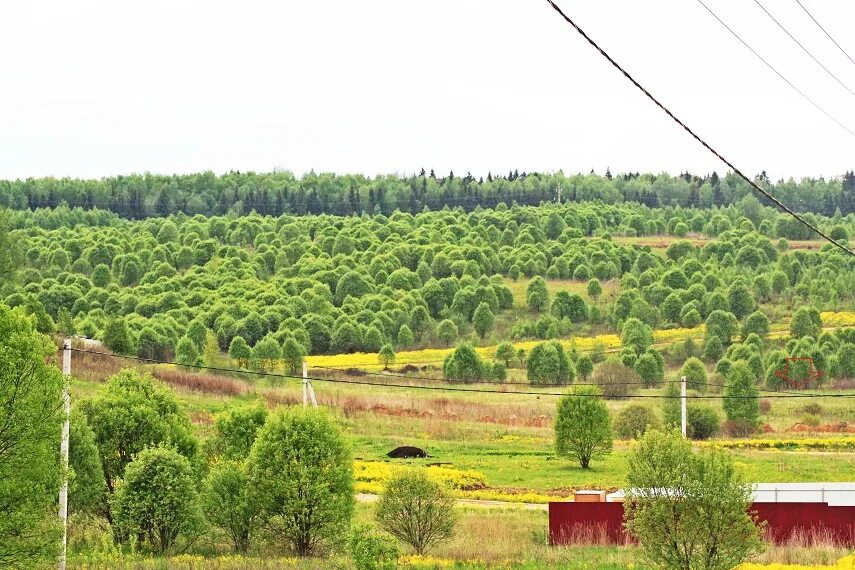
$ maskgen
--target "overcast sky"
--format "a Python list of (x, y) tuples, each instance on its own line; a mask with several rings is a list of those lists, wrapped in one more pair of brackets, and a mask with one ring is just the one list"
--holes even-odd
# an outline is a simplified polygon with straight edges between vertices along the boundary
[[(417, 172), (421, 167), (485, 177), (488, 171), (583, 171), (722, 172), (726, 169), (640, 94), (542, 0), (354, 0), (291, 1), (149, 0), (145, 1), (29, 0), (0, 4), (0, 178), (39, 176), (98, 177), (135, 172), (175, 173), (286, 168), (299, 174), (309, 170), (374, 174)], [(696, 0), (561, 0), (563, 9), (664, 103), (749, 175), (766, 168), (771, 177), (834, 176), (855, 167), (855, 140), (788, 87), (729, 34)], [(713, 9), (776, 67), (855, 132), (855, 97), (822, 71), (750, 0), (706, 0)], [(855, 92), (855, 67), (823, 34), (793, 0), (761, 0), (772, 13)], [(801, 0), (830, 33), (855, 58), (855, 2)]]

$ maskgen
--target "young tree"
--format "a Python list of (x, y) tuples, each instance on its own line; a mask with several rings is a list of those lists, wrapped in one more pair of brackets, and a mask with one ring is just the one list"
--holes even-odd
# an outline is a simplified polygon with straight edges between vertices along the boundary
[(535, 312), (545, 311), (549, 303), (548, 297), (548, 293), (545, 281), (542, 277), (538, 276), (532, 279), (527, 288), (526, 298), (529, 309)]
[(595, 367), (592, 377), (592, 382), (597, 385), (602, 392), (603, 397), (610, 400), (616, 400), (627, 399), (638, 392), (642, 383), (642, 379), (636, 371), (616, 357), (612, 357)]
[(650, 407), (640, 404), (629, 404), (620, 411), (615, 420), (614, 425), (614, 432), (619, 438), (626, 439), (630, 439), (644, 434), (648, 429), (659, 427), (661, 422), (655, 413)]
[(634, 368), (644, 383), (649, 387), (662, 382), (664, 379), (664, 373), (663, 366), (653, 353), (657, 351), (649, 348), (645, 353), (640, 356), (636, 362)]
[(705, 392), (708, 384), (706, 368), (703, 363), (696, 357), (691, 357), (686, 360), (678, 373), (678, 377), (686, 376), (687, 388), (701, 392)]
[(388, 481), (377, 505), (375, 517), (378, 523), (384, 530), (412, 547), (418, 555), (422, 555), (432, 547), (452, 537), (457, 518), (454, 511), (454, 498), (438, 483), (431, 480), (423, 470), (412, 470), (402, 472)]
[(652, 334), (652, 328), (637, 318), (631, 317), (625, 321), (621, 329), (621, 344), (623, 347), (630, 348), (639, 356), (651, 346), (653, 341)]
[(115, 353), (125, 355), (130, 355), (134, 353), (134, 344), (130, 335), (124, 318), (118, 317), (109, 319), (105, 325), (102, 339), (106, 347)]
[(259, 372), (266, 373), (274, 370), (277, 364), (282, 359), (282, 350), (279, 344), (273, 336), (268, 335), (256, 343), (251, 352), (251, 360), (255, 367)]
[(769, 320), (763, 312), (759, 311), (755, 311), (747, 317), (742, 330), (742, 337), (745, 338), (753, 333), (757, 335), (762, 339), (766, 339), (769, 334)]
[(394, 350), (390, 344), (385, 344), (380, 350), (378, 354), (378, 360), (381, 365), (383, 365), (384, 370), (388, 370), (389, 366), (395, 363), (396, 356)]
[(70, 479), (68, 493), (68, 507), (70, 513), (88, 513), (97, 514), (102, 513), (106, 499), (106, 487), (100, 458), (93, 431), (89, 426), (84, 415), (73, 409), (70, 422), (69, 443), (69, 468), (73, 475)]
[(448, 347), (458, 338), (458, 329), (456, 324), (451, 319), (445, 319), (440, 322), (437, 328), (437, 337)]
[(479, 337), (483, 340), (485, 336), (493, 327), (495, 319), (490, 307), (486, 302), (481, 302), (475, 311), (473, 317), (473, 325)]
[(720, 451), (708, 451), (699, 456), (693, 455), (690, 442), (681, 437), (678, 431), (664, 432), (654, 429), (646, 432), (639, 443), (630, 454), (627, 480), (628, 496), (625, 505), (626, 528), (638, 541), (644, 556), (653, 567), (681, 570), (707, 569), (712, 570), (729, 570), (762, 548), (761, 531), (754, 523), (748, 511), (752, 501), (751, 487), (744, 482), (728, 456)]
[(717, 337), (722, 346), (729, 345), (733, 336), (735, 335), (738, 329), (738, 322), (733, 313), (720, 310), (714, 310), (708, 316), (706, 320), (706, 343), (708, 343), (712, 337)]
[(790, 325), (790, 336), (795, 339), (806, 337), (817, 339), (822, 329), (822, 323), (818, 316), (814, 317), (813, 313), (817, 310), (807, 307), (801, 307), (793, 314)]
[(306, 349), (296, 339), (289, 337), (283, 344), (282, 356), (284, 361), (287, 372), (292, 375), (296, 375), (301, 374), (303, 361), (307, 354)]
[(481, 358), (470, 344), (462, 344), (456, 348), (454, 352), (446, 358), (443, 364), (443, 374), (445, 379), (450, 382), (470, 383), (482, 380), (487, 376), (487, 370), (485, 364)]
[(228, 353), (230, 358), (235, 361), (239, 368), (248, 368), (252, 355), (252, 351), (245, 339), (241, 336), (235, 336), (232, 340), (229, 346)]
[(248, 456), (259, 430), (265, 423), (267, 416), (267, 408), (260, 404), (249, 406), (238, 406), (230, 408), (216, 416), (214, 422), (215, 433), (211, 441), (211, 447), (216, 454), (227, 460), (242, 461)]
[(726, 377), (727, 382), (724, 391), (724, 398), (723, 407), (728, 420), (738, 433), (746, 434), (755, 433), (760, 426), (759, 394), (756, 384), (757, 376), (743, 360), (734, 363)]
[(202, 504), (207, 520), (228, 535), (236, 553), (246, 553), (249, 549), (252, 537), (258, 525), (258, 506), (251, 496), (245, 468), (242, 464), (229, 461), (223, 461), (213, 465), (203, 484)]
[(179, 341), (176, 347), (176, 363), (192, 368), (193, 367), (202, 365), (202, 359), (192, 339), (187, 336), (183, 336)]
[(586, 287), (586, 291), (589, 298), (596, 303), (602, 293), (602, 288), (601, 284), (599, 280), (593, 277), (588, 283)]
[(504, 364), (506, 368), (509, 368), (516, 358), (516, 350), (512, 343), (506, 341), (499, 344), (496, 349), (495, 356), (496, 360), (500, 361)]
[(581, 386), (575, 388), (571, 393), (561, 398), (558, 404), (555, 427), (557, 453), (578, 460), (582, 469), (589, 469), (591, 461), (611, 452), (612, 446), (612, 434), (611, 421), (605, 404), (602, 400), (602, 392), (596, 387)]
[(561, 344), (557, 341), (550, 341), (536, 345), (531, 351), (526, 361), (526, 369), (528, 381), (533, 385), (551, 385), (568, 384), (575, 379), (576, 371), (572, 362)]
[[(112, 498), (117, 482), (123, 475), (128, 463), (145, 448), (164, 444), (176, 448), (179, 453), (192, 460), (196, 457), (198, 445), (188, 418), (171, 392), (150, 376), (141, 374), (134, 370), (124, 370), (111, 378), (102, 394), (81, 402), (80, 407), (95, 436), (109, 497)], [(110, 503), (106, 501), (104, 515), (109, 523), (114, 523)]]
[(577, 362), (576, 366), (576, 370), (579, 376), (583, 381), (587, 381), (591, 375), (594, 369), (594, 364), (591, 356), (587, 355), (582, 355)]
[(415, 339), (412, 331), (406, 324), (401, 326), (398, 332), (397, 338), (397, 342), (399, 347), (407, 347), (412, 345), (415, 341)]
[(753, 311), (756, 307), (756, 303), (750, 291), (746, 285), (739, 280), (728, 288), (728, 298), (730, 310), (737, 319), (741, 319)]
[(0, 421), (0, 567), (25, 567), (47, 562), (55, 553), (58, 540), (55, 505), (60, 473), (57, 468), (57, 454), (62, 416), (62, 395), (63, 379), (57, 367), (46, 360), (57, 350), (50, 339), (37, 333), (30, 319), (19, 309), (12, 310), (0, 303), (0, 400), (3, 412)]
[(248, 477), (252, 500), (257, 502), (261, 520), (271, 534), (288, 544), (294, 553), (300, 556), (309, 556), (325, 543), (342, 536), (350, 523), (354, 507), (352, 460), (347, 443), (328, 416), (320, 409), (293, 407), (272, 412), (256, 439), (247, 462)]
[(116, 491), (114, 500), (116, 523), (129, 536), (143, 535), (157, 553), (163, 554), (169, 552), (180, 536), (191, 537), (200, 532), (203, 521), (191, 465), (187, 458), (170, 448), (157, 447), (143, 449), (126, 468), (121, 486)]

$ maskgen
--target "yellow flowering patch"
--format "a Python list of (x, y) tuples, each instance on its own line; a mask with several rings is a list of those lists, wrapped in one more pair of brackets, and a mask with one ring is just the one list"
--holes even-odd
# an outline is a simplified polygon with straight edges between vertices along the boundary
[(827, 327), (842, 327), (855, 326), (855, 311), (840, 311), (836, 312), (820, 312), (823, 326)]
[(735, 449), (758, 450), (768, 449), (787, 450), (844, 450), (855, 449), (855, 437), (830, 437), (826, 438), (805, 438), (771, 439), (725, 440), (703, 442), (699, 445), (722, 449)]
[(761, 564), (747, 563), (737, 566), (735, 570), (855, 570), (855, 555), (851, 555), (843, 558), (838, 561), (833, 565), (808, 566), (806, 565), (791, 565), (778, 563), (768, 564)]
[(359, 485), (364, 483), (371, 484), (373, 489), (379, 489), (390, 478), (396, 473), (407, 470), (418, 469), (424, 469), (430, 479), (456, 490), (474, 490), (486, 487), (486, 478), (482, 473), (472, 470), (461, 470), (443, 466), (414, 467), (397, 465), (376, 461), (364, 461), (356, 460), (354, 464), (354, 476), (359, 491)]
[(399, 558), (398, 562), (400, 567), (406, 568), (423, 569), (430, 569), (453, 568), (459, 562), (452, 559), (444, 559), (431, 556), (409, 555)]
[[(353, 353), (348, 354), (308, 356), (307, 360), (309, 367), (352, 368), (367, 370), (378, 370), (382, 368), (376, 353)], [(399, 366), (408, 364), (420, 366), (431, 365), (440, 367), (445, 358), (453, 352), (453, 348), (432, 348), (412, 351), (404, 351), (396, 353), (395, 365)], [(575, 347), (579, 352), (590, 352), (598, 345), (607, 350), (619, 349), (621, 345), (619, 334), (604, 334), (594, 336), (566, 338), (559, 341), (565, 348)], [(680, 342), (690, 338), (695, 340), (704, 338), (705, 325), (692, 328), (681, 328), (658, 330), (653, 331), (654, 344), (665, 345)], [(845, 311), (833, 312), (827, 311), (820, 314), (825, 327), (838, 327), (855, 326), (855, 311)], [(789, 331), (786, 323), (773, 323), (770, 338), (777, 339), (789, 337)], [(483, 358), (490, 360), (495, 358), (496, 346), (476, 347), (476, 352)], [(535, 340), (515, 343), (515, 349), (523, 349), (527, 352), (544, 341)]]

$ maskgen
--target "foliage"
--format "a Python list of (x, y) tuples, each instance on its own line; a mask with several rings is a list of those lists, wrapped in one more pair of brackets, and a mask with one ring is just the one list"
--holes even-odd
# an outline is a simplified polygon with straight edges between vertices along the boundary
[(818, 312), (814, 309), (809, 307), (800, 307), (795, 312), (792, 317), (790, 325), (790, 337), (797, 338), (809, 337), (817, 339), (822, 328), (822, 322)]
[(508, 369), (517, 358), (517, 352), (512, 343), (508, 342), (502, 342), (496, 347), (495, 354), (495, 359), (504, 363), (505, 367)]
[(589, 469), (591, 461), (611, 452), (612, 446), (612, 427), (608, 411), (602, 399), (602, 393), (597, 387), (581, 386), (575, 388), (571, 393), (562, 397), (558, 404), (555, 427), (557, 453), (578, 460), (582, 469)]
[(756, 384), (756, 375), (744, 361), (737, 361), (732, 367), (728, 375), (724, 393), (723, 407), (728, 421), (735, 425), (740, 433), (746, 434), (755, 432), (760, 427), (759, 394)]
[(232, 340), (229, 346), (228, 351), (229, 358), (235, 361), (240, 368), (247, 368), (252, 357), (252, 350), (242, 336), (235, 336)]
[(56, 366), (45, 360), (56, 352), (50, 339), (36, 332), (30, 319), (19, 309), (10, 309), (0, 303), (0, 404), (4, 413), (0, 419), (0, 565), (12, 567), (46, 562), (55, 553), (58, 540), (55, 505), (60, 473), (56, 463), (62, 413), (62, 392), (63, 380)]
[(650, 428), (659, 428), (661, 423), (655, 412), (650, 407), (640, 404), (630, 404), (620, 410), (614, 422), (614, 431), (616, 436), (622, 439), (627, 439), (634, 438), (645, 433)]
[(299, 556), (306, 556), (318, 551), (322, 546), (341, 538), (350, 521), (353, 511), (353, 476), (350, 452), (345, 441), (331, 420), (322, 410), (296, 407), (272, 412), (258, 434), (246, 463), (252, 500), (258, 505), (260, 520), (271, 535), (284, 542)]
[(463, 344), (447, 357), (443, 364), (443, 371), (444, 377), (448, 382), (468, 383), (477, 382), (485, 379), (488, 374), (487, 368), (484, 362), (478, 354), (470, 344)]
[(450, 346), (458, 336), (458, 327), (451, 319), (445, 319), (438, 324), (437, 329), (437, 336), (446, 346)]
[(125, 319), (121, 318), (112, 318), (107, 321), (102, 338), (105, 346), (115, 353), (125, 355), (129, 355), (134, 353), (134, 344), (127, 327)]
[(723, 346), (730, 344), (732, 337), (737, 333), (738, 322), (736, 317), (733, 313), (721, 310), (715, 310), (708, 315), (705, 324), (706, 343), (708, 344), (713, 337), (717, 338)]
[(394, 350), (390, 344), (385, 344), (380, 350), (378, 354), (378, 360), (384, 369), (388, 369), (390, 365), (394, 364), (396, 357)]
[[(110, 378), (104, 391), (93, 398), (81, 402), (80, 407), (94, 433), (108, 492), (111, 497), (128, 464), (146, 448), (161, 445), (173, 446), (182, 456), (192, 460), (196, 457), (198, 444), (186, 415), (170, 391), (150, 376), (131, 370), (125, 370)], [(108, 501), (104, 515), (112, 523), (112, 514)]]
[(678, 373), (678, 377), (686, 377), (687, 388), (693, 390), (700, 392), (706, 392), (708, 381), (706, 367), (698, 358), (690, 357), (684, 363)]
[(533, 385), (562, 385), (574, 381), (576, 372), (575, 367), (561, 343), (554, 341), (549, 341), (535, 346), (530, 352), (526, 360), (526, 369), (528, 381)]
[(536, 312), (545, 310), (549, 304), (548, 295), (546, 284), (542, 277), (538, 276), (531, 280), (528, 286), (526, 293), (527, 306), (532, 310)]
[(260, 428), (264, 425), (267, 418), (267, 410), (265, 406), (258, 404), (250, 406), (238, 406), (232, 407), (216, 416), (214, 422), (215, 433), (211, 441), (210, 446), (218, 456), (228, 460), (243, 460), (248, 456)]
[(456, 517), (454, 510), (454, 500), (445, 488), (431, 479), (423, 471), (406, 471), (392, 478), (387, 483), (376, 508), (376, 519), (381, 528), (412, 547), (417, 554), (421, 555), (431, 548), (453, 536)]
[(282, 355), (286, 368), (287, 372), (292, 375), (301, 374), (303, 361), (306, 355), (306, 349), (296, 339), (288, 337), (283, 345)]
[(626, 526), (629, 532), (638, 539), (644, 557), (655, 567), (688, 570), (699, 568), (729, 570), (748, 557), (762, 549), (761, 532), (747, 512), (753, 498), (751, 487), (743, 481), (729, 457), (722, 452), (708, 451), (698, 455), (692, 453), (691, 444), (674, 431), (649, 430), (630, 454), (627, 479), (628, 499), (626, 506)]
[(587, 381), (591, 375), (594, 369), (594, 363), (592, 357), (589, 355), (585, 354), (580, 356), (576, 364), (576, 370), (579, 376), (583, 381)]
[(164, 554), (174, 547), (179, 537), (192, 538), (201, 531), (203, 520), (192, 469), (188, 459), (170, 448), (157, 447), (142, 449), (128, 465), (113, 499), (116, 524), (129, 536), (144, 536), (156, 552)]
[(356, 570), (396, 570), (400, 552), (397, 544), (385, 535), (377, 532), (367, 525), (363, 525), (354, 529), (351, 533), (349, 542), (350, 554)]
[(610, 358), (596, 366), (592, 376), (592, 382), (598, 386), (604, 398), (616, 400), (625, 399), (638, 392), (643, 381), (633, 368), (627, 366), (615, 358)]
[(622, 346), (630, 348), (639, 356), (653, 344), (652, 329), (645, 323), (638, 319), (633, 317), (628, 319), (623, 325), (621, 329), (621, 342)]
[(84, 415), (77, 410), (73, 410), (71, 415), (69, 435), (69, 474), (68, 507), (70, 513), (96, 514), (102, 512), (106, 499), (106, 487), (100, 458), (93, 431), (89, 426)]
[(282, 357), (282, 349), (276, 339), (268, 335), (258, 341), (251, 350), (251, 362), (254, 368), (259, 372), (266, 373), (274, 370), (277, 364)]
[(483, 340), (485, 336), (494, 326), (495, 319), (490, 307), (486, 302), (482, 302), (478, 306), (473, 315), (473, 325), (480, 338)]
[(252, 537), (258, 525), (258, 506), (249, 488), (246, 470), (242, 464), (224, 460), (212, 466), (203, 484), (202, 504), (206, 518), (214, 526), (226, 533), (232, 543), (234, 551), (238, 553), (246, 553), (250, 547)]

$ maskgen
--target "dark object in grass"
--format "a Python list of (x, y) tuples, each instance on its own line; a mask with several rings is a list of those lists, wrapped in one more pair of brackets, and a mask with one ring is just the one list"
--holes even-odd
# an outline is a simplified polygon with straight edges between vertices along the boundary
[(420, 369), (416, 366), (410, 364), (406, 364), (397, 371), (398, 373), (405, 374), (412, 373), (420, 371)]
[(402, 446), (390, 451), (387, 455), (388, 457), (397, 459), (410, 458), (423, 458), (427, 457), (427, 453), (422, 449), (412, 446)]
[(345, 374), (351, 376), (364, 376), (367, 374), (364, 371), (356, 368), (348, 368), (344, 370)]

